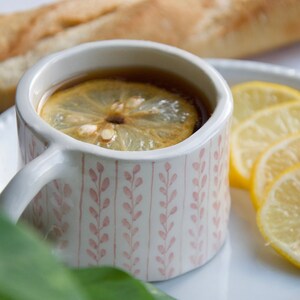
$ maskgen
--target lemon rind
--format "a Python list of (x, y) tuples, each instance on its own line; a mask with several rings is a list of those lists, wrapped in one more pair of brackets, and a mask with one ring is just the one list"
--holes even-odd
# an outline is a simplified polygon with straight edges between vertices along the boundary
[[(239, 166), (243, 165), (241, 156), (232, 149), (240, 148), (234, 146), (238, 143), (240, 132), (250, 124), (254, 124), (255, 122), (254, 120), (266, 115), (270, 114), (270, 112), (279, 111), (284, 108), (291, 107), (295, 106), (300, 108), (300, 102), (296, 101), (289, 101), (289, 102), (273, 105), (270, 107), (261, 110), (254, 114), (250, 117), (243, 121), (239, 126), (239, 127), (234, 129), (231, 134), (231, 142), (230, 157), (232, 172), (236, 177), (236, 181), (239, 186), (249, 189), (250, 185), (250, 180), (251, 168), (245, 172), (245, 167), (242, 171)], [(253, 169), (253, 164), (252, 167)]]
[(258, 188), (257, 189), (258, 179), (258, 175), (262, 169), (264, 165), (264, 162), (270, 158), (271, 154), (275, 153), (274, 149), (278, 148), (279, 149), (283, 149), (283, 145), (288, 145), (292, 142), (298, 139), (300, 139), (300, 130), (299, 132), (293, 133), (281, 138), (268, 146), (257, 158), (253, 166), (250, 179), (250, 197), (255, 210), (258, 210), (262, 203), (269, 185), (264, 188), (264, 190), (263, 195), (259, 195), (257, 192)]
[[(266, 193), (266, 197), (257, 212), (257, 217), (256, 219), (258, 228), (266, 242), (280, 255), (284, 258), (291, 262), (294, 266), (300, 267), (300, 255), (296, 256), (291, 253), (290, 249), (284, 244), (277, 240), (272, 240), (270, 232), (263, 221), (263, 219), (268, 207), (268, 201), (272, 201), (268, 197), (271, 192), (287, 177), (290, 177), (292, 173), (296, 172), (300, 172), (300, 163), (287, 169), (276, 177), (272, 183), (269, 187)], [(299, 204), (300, 206), (300, 201)]]

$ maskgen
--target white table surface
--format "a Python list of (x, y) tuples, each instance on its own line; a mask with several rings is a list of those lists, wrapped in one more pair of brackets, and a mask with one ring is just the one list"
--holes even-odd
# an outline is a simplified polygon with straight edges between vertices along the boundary
[[(208, 293), (204, 293), (200, 300), (221, 299), (229, 300), (234, 299), (251, 299), (251, 285), (249, 285), (249, 276), (255, 276), (256, 270), (249, 269), (239, 278), (231, 278), (235, 271), (228, 272), (228, 267), (231, 260), (236, 258), (232, 257), (230, 243), (227, 243), (221, 253), (213, 261), (209, 263), (210, 267), (204, 266), (200, 271), (196, 270), (192, 272), (202, 272), (202, 276), (215, 266), (219, 271), (216, 275), (214, 281), (210, 280), (208, 275), (205, 285), (209, 289), (214, 292)], [(295, 300), (300, 299), (300, 294), (296, 297), (293, 296), (300, 285), (296, 285), (298, 270), (289, 268), (283, 261), (275, 265), (268, 265), (268, 257), (261, 257), (262, 263), (268, 266), (270, 274), (276, 269), (280, 268), (280, 270), (289, 272), (291, 276), (294, 280), (287, 292), (281, 295), (276, 292), (280, 290), (280, 275), (273, 284), (266, 289), (262, 280), (261, 285), (261, 294), (258, 290), (254, 292), (256, 300), (262, 299), (267, 300), (270, 293), (266, 293), (267, 290), (273, 290), (272, 294), (274, 295), (273, 299)], [(252, 60), (274, 64), (288, 67), (300, 70), (300, 42), (295, 44), (273, 51), (264, 54), (246, 58), (248, 60)], [(181, 300), (198, 299), (199, 292), (194, 280), (191, 280), (187, 277), (179, 277), (178, 279), (163, 283), (159, 283), (156, 285), (167, 292), (173, 290), (176, 285), (176, 295), (186, 295), (186, 297), (180, 297)], [(19, 10), (22, 10), (46, 3), (53, 2), (53, 0), (0, 0), (0, 13), (6, 13)], [(254, 224), (246, 229), (252, 234), (258, 234), (253, 221), (247, 222), (248, 216), (245, 210), (253, 210), (250, 204), (245, 203), (235, 207), (239, 214), (245, 220), (244, 225)], [(240, 242), (240, 250), (234, 253), (242, 253), (250, 242), (246, 235)], [(248, 269), (250, 265), (245, 263), (238, 266), (231, 265), (240, 268), (247, 267)], [(232, 193), (236, 193), (235, 197), (239, 197), (237, 190)], [(260, 257), (259, 253), (255, 253), (258, 257)], [(299, 284), (300, 284), (300, 271), (299, 273)], [(295, 289), (293, 293), (292, 285)], [(204, 275), (200, 278), (206, 278)], [(243, 193), (240, 197), (244, 197)], [(209, 298), (205, 297), (209, 294)]]

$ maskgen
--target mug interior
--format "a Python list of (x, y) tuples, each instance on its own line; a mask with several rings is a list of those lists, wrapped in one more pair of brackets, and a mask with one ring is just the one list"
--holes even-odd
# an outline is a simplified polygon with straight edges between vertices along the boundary
[[(228, 86), (219, 74), (205, 62), (201, 59), (185, 51), (172, 47), (152, 42), (138, 41), (115, 40), (113, 41), (104, 41), (85, 44), (66, 50), (45, 58), (38, 63), (25, 74), (18, 87), (17, 94), (17, 107), (23, 117), (36, 115), (41, 120), (37, 122), (44, 122), (36, 113), (43, 97), (49, 90), (63, 82), (87, 73), (110, 68), (147, 67), (154, 68), (172, 73), (186, 80), (200, 90), (205, 96), (213, 113), (206, 123), (197, 131), (187, 139), (180, 143), (170, 147), (175, 147), (180, 144), (185, 143), (193, 143), (200, 131), (205, 132), (208, 138), (211, 134), (206, 131), (215, 131), (231, 114), (232, 106), (230, 92)], [(205, 133), (202, 137), (205, 141)], [(150, 151), (158, 151), (162, 149)]]

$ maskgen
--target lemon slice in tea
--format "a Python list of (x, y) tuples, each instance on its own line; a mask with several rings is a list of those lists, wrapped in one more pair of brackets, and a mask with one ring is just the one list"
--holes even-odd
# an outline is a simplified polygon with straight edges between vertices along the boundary
[(178, 143), (189, 137), (198, 125), (199, 117), (196, 107), (181, 96), (150, 84), (129, 82), (118, 80), (98, 79), (87, 81), (64, 90), (58, 91), (49, 97), (40, 112), (41, 117), (53, 127), (70, 136), (81, 141), (93, 144), (110, 149), (128, 151), (150, 150), (167, 147)]

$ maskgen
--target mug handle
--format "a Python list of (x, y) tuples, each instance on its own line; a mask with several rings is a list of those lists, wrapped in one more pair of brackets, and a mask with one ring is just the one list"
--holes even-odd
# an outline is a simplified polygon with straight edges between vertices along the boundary
[(4, 212), (14, 223), (16, 223), (28, 205), (38, 192), (49, 182), (59, 177), (66, 169), (66, 163), (70, 164), (70, 158), (65, 151), (53, 145), (46, 149), (43, 153), (24, 166), (11, 180), (1, 193), (0, 196), (0, 210)]

